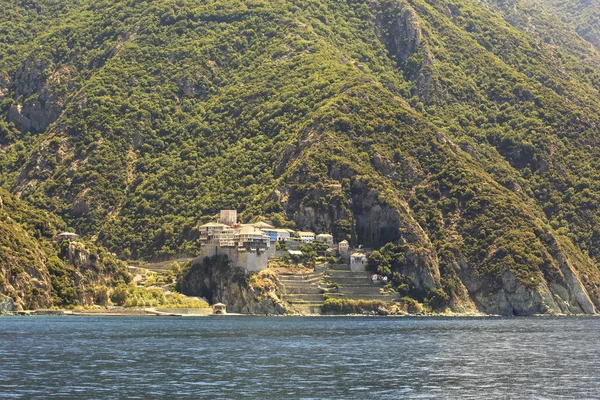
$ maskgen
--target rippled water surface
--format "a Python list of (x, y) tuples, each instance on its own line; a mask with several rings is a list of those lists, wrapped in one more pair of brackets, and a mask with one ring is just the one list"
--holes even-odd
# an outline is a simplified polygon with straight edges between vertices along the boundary
[(410, 398), (600, 398), (600, 319), (594, 318), (434, 318), (278, 318), (236, 317), (214, 318), (84, 317), (0, 317), (0, 398), (263, 398), (276, 399), (299, 398), (387, 399)]

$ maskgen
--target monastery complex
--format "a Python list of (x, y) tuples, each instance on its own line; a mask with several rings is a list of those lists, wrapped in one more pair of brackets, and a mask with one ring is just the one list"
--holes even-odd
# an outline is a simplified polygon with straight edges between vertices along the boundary
[[(237, 223), (237, 210), (221, 210), (219, 222), (212, 222), (204, 224), (199, 227), (201, 245), (199, 258), (202, 259), (216, 255), (227, 255), (235, 267), (243, 267), (247, 272), (254, 272), (267, 268), (268, 259), (278, 258), (288, 255), (301, 255), (300, 246), (316, 242), (328, 245), (328, 253), (338, 255), (349, 261), (351, 268), (364, 271), (365, 257), (363, 253), (350, 254), (350, 244), (345, 240), (335, 244), (331, 233), (314, 234), (314, 232), (296, 231), (289, 229), (279, 229), (265, 222), (243, 224)], [(280, 246), (275, 245), (279, 242)]]

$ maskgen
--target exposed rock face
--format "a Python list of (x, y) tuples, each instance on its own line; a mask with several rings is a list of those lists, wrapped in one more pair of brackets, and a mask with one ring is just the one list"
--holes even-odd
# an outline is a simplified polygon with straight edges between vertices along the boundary
[(290, 306), (280, 299), (281, 287), (277, 287), (276, 292), (269, 295), (262, 294), (254, 288), (250, 288), (239, 285), (230, 285), (220, 295), (220, 301), (228, 305), (228, 312), (252, 314), (257, 314), (280, 315), (294, 313)]
[[(332, 232), (336, 241), (353, 238), (367, 247), (378, 247), (390, 241), (395, 241), (399, 239), (401, 234), (401, 228), (405, 222), (400, 215), (398, 209), (386, 202), (381, 200), (379, 192), (369, 187), (369, 182), (359, 179), (353, 179), (349, 190), (337, 190), (331, 187), (316, 186), (309, 189), (304, 185), (281, 188), (286, 194), (282, 201), (282, 205), (300, 229), (309, 230), (317, 232)], [(408, 227), (403, 231), (407, 232), (413, 230)], [(323, 198), (327, 199), (324, 203)]]
[(0, 294), (0, 315), (9, 313), (13, 312), (17, 310), (17, 308), (12, 298)]
[(351, 188), (352, 196), (352, 209), (356, 223), (356, 233), (361, 243), (368, 247), (377, 247), (389, 242), (397, 241), (400, 237), (400, 229), (402, 222), (398, 210), (391, 205), (381, 201), (380, 194), (376, 191), (368, 187), (368, 183), (364, 181), (355, 180)]
[[(374, 6), (380, 7), (377, 11), (377, 25), (379, 38), (385, 46), (391, 58), (395, 60), (399, 68), (403, 70), (405, 77), (416, 82), (418, 94), (420, 98), (428, 101), (445, 97), (437, 75), (433, 70), (434, 60), (427, 43), (423, 37), (423, 32), (419, 22), (418, 15), (410, 5), (398, 1), (383, 5), (378, 2), (373, 2)], [(419, 55), (420, 61), (410, 59), (415, 55)]]
[(0, 295), (7, 297), (16, 309), (32, 309), (59, 306), (103, 304), (107, 298), (106, 294), (108, 287), (121, 283), (127, 283), (130, 279), (124, 264), (105, 252), (80, 242), (55, 242), (53, 237), (65, 227), (57, 218), (30, 208), (2, 190), (2, 199), (3, 205), (0, 209)]
[[(106, 306), (107, 297), (107, 288), (113, 286), (111, 282), (129, 282), (129, 277), (125, 271), (121, 269), (122, 265), (118, 262), (109, 258), (108, 255), (104, 256), (93, 253), (82, 242), (71, 242), (63, 245), (63, 250), (61, 254), (61, 259), (66, 263), (68, 276), (72, 281), (76, 290), (76, 304), (86, 306), (99, 305)], [(53, 284), (58, 283), (57, 279), (53, 277)]]
[(500, 288), (489, 292), (484, 295), (480, 293), (475, 294), (475, 300), (481, 304), (488, 313), (504, 315), (529, 315), (539, 313), (557, 313), (561, 311), (559, 307), (557, 307), (547, 286), (543, 284), (535, 290), (529, 290), (523, 286), (519, 285), (513, 273), (507, 271), (502, 275)]
[(412, 278), (418, 289), (437, 289), (441, 287), (440, 280), (440, 273), (437, 258), (428, 250), (424, 248), (421, 248), (414, 251), (408, 250), (405, 254), (407, 260), (406, 267), (399, 271), (401, 273)]
[(409, 6), (401, 6), (401, 10), (398, 16), (391, 19), (388, 23), (389, 35), (385, 43), (388, 51), (392, 57), (396, 59), (399, 64), (403, 64), (414, 54), (418, 51), (422, 40), (422, 31), (415, 11)]
[[(23, 99), (21, 103), (13, 104), (9, 111), (8, 116), (9, 121), (14, 123), (16, 127), (22, 131), (43, 132), (53, 122), (58, 118), (65, 104), (66, 97), (64, 92), (70, 88), (71, 75), (69, 68), (57, 69), (51, 61), (41, 60), (31, 57), (24, 61), (21, 67), (15, 74), (13, 85), (16, 97)], [(0, 81), (0, 92), (2, 90)]]
[(7, 246), (3, 246), (0, 256), (0, 293), (8, 296), (17, 308), (42, 308), (51, 306), (51, 279), (47, 268), (45, 255), (39, 244), (29, 239), (27, 234), (12, 220), (0, 222), (0, 234), (8, 239)]
[(293, 312), (289, 305), (281, 300), (281, 294), (284, 288), (275, 275), (266, 270), (262, 271), (255, 275), (247, 276), (242, 269), (232, 267), (225, 256), (216, 256), (194, 262), (190, 270), (178, 280), (177, 289), (184, 294), (191, 296), (198, 296), (206, 298), (210, 304), (221, 302), (227, 304), (228, 312), (254, 314), (288, 314)]
[(596, 314), (596, 309), (589, 297), (585, 288), (571, 270), (566, 271), (565, 279), (557, 277), (551, 282), (541, 281), (535, 288), (528, 288), (518, 281), (514, 273), (508, 270), (504, 271), (499, 280), (485, 279), (478, 279), (471, 265), (464, 261), (460, 261), (459, 274), (471, 297), (475, 302), (480, 310), (490, 314), (509, 315), (556, 314), (562, 313), (569, 314)]

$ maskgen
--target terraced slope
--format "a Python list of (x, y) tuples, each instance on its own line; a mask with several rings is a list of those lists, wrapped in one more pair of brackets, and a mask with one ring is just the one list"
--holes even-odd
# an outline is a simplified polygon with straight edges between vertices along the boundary
[(316, 314), (320, 313), (320, 309), (323, 304), (324, 300), (322, 285), (323, 279), (323, 272), (316, 272), (312, 273), (284, 273), (279, 275), (279, 279), (284, 287), (284, 293), (281, 299), (291, 304), (291, 305), (297, 312), (309, 314)]

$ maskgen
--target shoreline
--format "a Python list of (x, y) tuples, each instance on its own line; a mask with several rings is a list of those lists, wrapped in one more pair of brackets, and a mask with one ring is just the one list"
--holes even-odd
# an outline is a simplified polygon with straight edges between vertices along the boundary
[(474, 313), (406, 314), (383, 315), (371, 314), (253, 314), (229, 313), (222, 315), (217, 315), (210, 313), (187, 313), (165, 312), (154, 309), (125, 309), (111, 310), (109, 309), (76, 311), (64, 309), (56, 310), (32, 310), (9, 312), (4, 314), (0, 314), (0, 317), (22, 316), (33, 317), (47, 316), (102, 317), (184, 317), (188, 318), (209, 317), (216, 317), (220, 318), (231, 317), (277, 317), (281, 318), (292, 317), (330, 317), (334, 318), (345, 317), (404, 318), (538, 318), (561, 317), (600, 317), (600, 314), (540, 314), (516, 316)]

